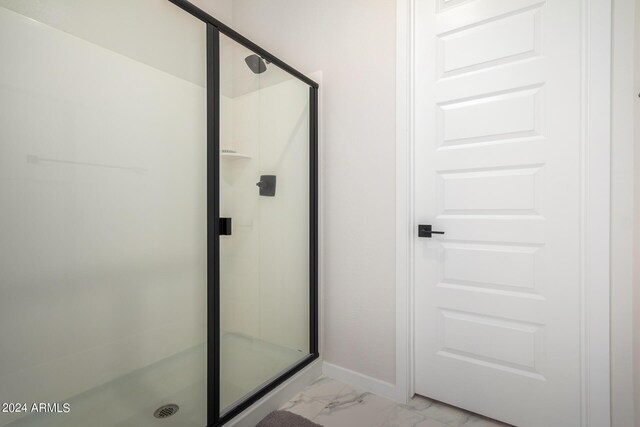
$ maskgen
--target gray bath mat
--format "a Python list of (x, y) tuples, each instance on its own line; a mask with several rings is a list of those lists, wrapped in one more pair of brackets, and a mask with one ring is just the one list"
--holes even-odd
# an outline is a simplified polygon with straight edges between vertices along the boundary
[(256, 427), (323, 427), (299, 415), (287, 411), (279, 410), (269, 413), (263, 420), (258, 423)]

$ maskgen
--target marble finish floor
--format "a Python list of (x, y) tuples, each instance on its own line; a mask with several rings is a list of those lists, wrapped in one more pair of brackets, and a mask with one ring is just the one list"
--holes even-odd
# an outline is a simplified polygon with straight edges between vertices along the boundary
[(323, 376), (310, 385), (281, 408), (309, 419), (325, 427), (508, 427), (510, 426), (427, 398), (416, 396), (406, 406), (353, 387), (344, 383)]

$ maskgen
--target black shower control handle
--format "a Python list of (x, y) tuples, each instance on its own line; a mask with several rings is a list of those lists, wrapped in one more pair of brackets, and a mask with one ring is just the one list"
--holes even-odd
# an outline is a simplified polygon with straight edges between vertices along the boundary
[(433, 234), (445, 234), (445, 232), (443, 231), (436, 231), (432, 230), (432, 226), (430, 225), (425, 224), (422, 224), (418, 225), (418, 236), (420, 237), (431, 238)]
[(259, 187), (259, 192), (260, 196), (273, 197), (275, 196), (276, 188), (276, 175), (260, 175), (260, 181), (256, 183), (256, 186)]

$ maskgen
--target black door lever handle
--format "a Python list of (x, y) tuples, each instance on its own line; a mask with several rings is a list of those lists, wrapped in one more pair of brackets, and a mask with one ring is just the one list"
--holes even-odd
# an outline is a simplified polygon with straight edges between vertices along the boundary
[(445, 234), (445, 232), (443, 231), (433, 231), (431, 225), (420, 224), (419, 226), (418, 224), (418, 233), (419, 237), (431, 238), (433, 234)]

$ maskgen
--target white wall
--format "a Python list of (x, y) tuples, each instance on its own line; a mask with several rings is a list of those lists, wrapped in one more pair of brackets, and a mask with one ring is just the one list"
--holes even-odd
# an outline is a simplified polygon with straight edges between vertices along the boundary
[(202, 9), (223, 23), (230, 26), (232, 25), (234, 0), (190, 0), (191, 3)]
[[(205, 77), (205, 41), (202, 36), (205, 27), (203, 23), (195, 22), (191, 15), (178, 9), (168, 1), (146, 0), (81, 0), (0, 0), (0, 5), (45, 24), (81, 38), (95, 44), (204, 87)], [(216, 12), (228, 17), (230, 0), (216, 0)]]

